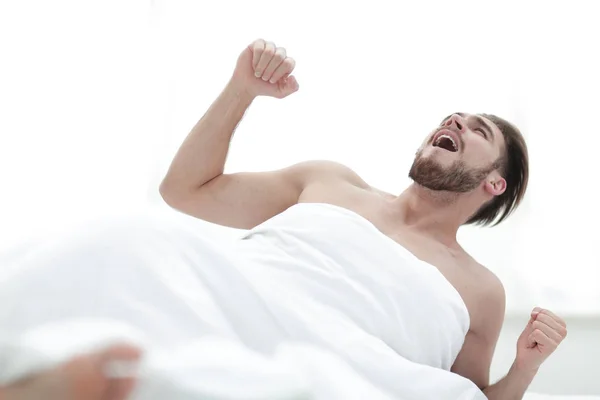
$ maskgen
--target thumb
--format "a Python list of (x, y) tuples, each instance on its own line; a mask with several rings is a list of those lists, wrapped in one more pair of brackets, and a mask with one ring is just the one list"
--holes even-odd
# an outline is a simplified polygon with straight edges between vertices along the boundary
[(280, 93), (282, 98), (288, 96), (293, 93), (299, 90), (299, 85), (295, 77), (296, 76), (287, 76), (280, 81), (279, 86), (279, 91)]
[(529, 349), (536, 347), (537, 343), (538, 342), (534, 339), (534, 335), (532, 331), (528, 336), (527, 339), (527, 345), (526, 343), (527, 348), (531, 348)]

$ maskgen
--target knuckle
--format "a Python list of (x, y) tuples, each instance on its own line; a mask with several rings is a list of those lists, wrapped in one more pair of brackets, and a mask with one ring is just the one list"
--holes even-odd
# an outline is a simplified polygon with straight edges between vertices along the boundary
[(252, 46), (254, 50), (262, 50), (264, 46), (265, 43), (264, 40), (260, 39), (258, 39), (254, 41)]
[(559, 331), (560, 335), (564, 337), (566, 337), (568, 332), (566, 328), (561, 328)]
[(537, 316), (538, 320), (540, 318), (548, 318), (548, 315), (542, 311), (540, 311)]
[(276, 50), (276, 53), (280, 55), (285, 56), (287, 53), (286, 49), (282, 47), (278, 47)]
[(286, 66), (286, 67), (290, 68), (294, 68), (295, 66), (295, 60), (293, 58), (289, 57), (287, 58), (286, 58), (284, 62)]

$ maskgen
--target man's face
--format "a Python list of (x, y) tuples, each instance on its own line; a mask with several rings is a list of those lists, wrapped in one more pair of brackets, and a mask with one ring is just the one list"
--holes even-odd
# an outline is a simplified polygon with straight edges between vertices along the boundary
[(418, 151), (408, 176), (419, 184), (430, 189), (464, 193), (475, 189), (497, 168), (495, 164), (504, 151), (504, 138), (499, 128), (489, 120), (478, 115), (461, 113), (456, 113), (444, 119), (440, 125), (427, 137)]

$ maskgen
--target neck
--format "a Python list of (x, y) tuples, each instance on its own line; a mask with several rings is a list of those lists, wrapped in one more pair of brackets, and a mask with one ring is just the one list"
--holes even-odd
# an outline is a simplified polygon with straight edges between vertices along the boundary
[(392, 201), (394, 211), (401, 222), (431, 237), (448, 246), (457, 246), (457, 232), (460, 227), (476, 210), (468, 199), (469, 193), (462, 194), (440, 191), (434, 191), (414, 183)]

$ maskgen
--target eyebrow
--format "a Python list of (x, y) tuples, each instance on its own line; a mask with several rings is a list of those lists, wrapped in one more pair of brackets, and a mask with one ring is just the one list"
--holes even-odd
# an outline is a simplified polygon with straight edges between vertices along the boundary
[[(483, 126), (486, 130), (486, 134), (492, 139), (490, 140), (495, 140), (495, 137), (493, 133), (493, 130), (489, 123), (482, 117), (480, 115), (474, 114), (473, 116), (479, 124)], [(455, 114), (459, 115), (464, 118), (466, 118), (466, 114), (461, 112), (457, 112), (447, 116), (447, 117), (442, 120), (442, 123), (448, 120), (451, 116)]]

